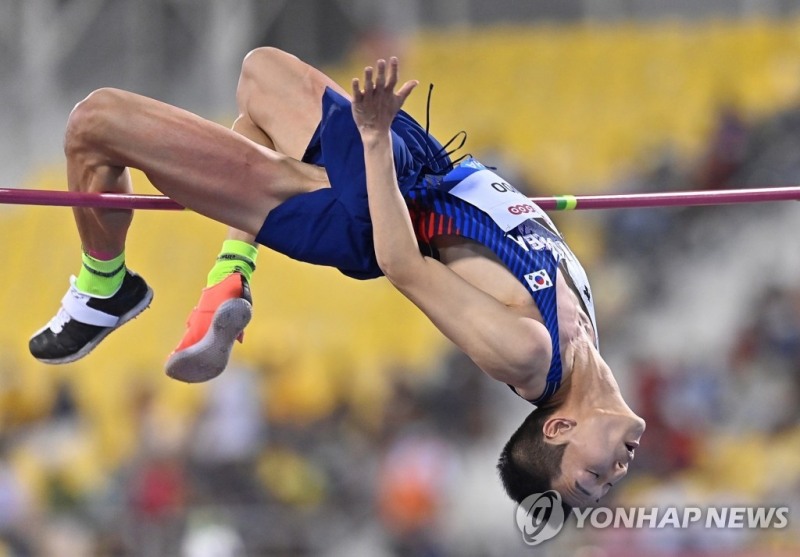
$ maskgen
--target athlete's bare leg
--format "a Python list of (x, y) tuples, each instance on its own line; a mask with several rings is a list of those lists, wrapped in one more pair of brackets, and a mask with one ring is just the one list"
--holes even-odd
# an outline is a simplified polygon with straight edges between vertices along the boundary
[[(237, 103), (239, 115), (232, 128), (236, 132), (259, 144), (298, 160), (303, 156), (306, 147), (321, 118), (321, 96), (327, 86), (346, 97), (350, 96), (345, 90), (323, 73), (292, 55), (274, 48), (265, 47), (253, 50), (245, 57), (237, 89)], [(226, 238), (255, 243), (255, 236), (241, 230), (230, 228)], [(286, 89), (299, 92), (296, 96), (286, 95)]]
[[(307, 141), (319, 119), (320, 95), (325, 86), (333, 85), (325, 76), (293, 57), (273, 49), (260, 49), (249, 56), (243, 71), (242, 110), (235, 132), (178, 108), (128, 92), (112, 89), (98, 89), (75, 107), (68, 121), (65, 144), (69, 190), (83, 192), (131, 192), (130, 167), (142, 170), (160, 191), (185, 206), (236, 229), (232, 234), (253, 238), (271, 210), (292, 196), (330, 186), (323, 169), (297, 161), (300, 144)], [(31, 338), (31, 352), (43, 362), (62, 363), (82, 357), (109, 333), (147, 307), (152, 293), (140, 277), (124, 270), (124, 246), (133, 211), (78, 207), (73, 211), (85, 253), (83, 268), (55, 318)], [(100, 289), (81, 290), (81, 276)], [(124, 283), (110, 284), (107, 275)], [(265, 103), (262, 107), (252, 107), (254, 100)]]
[[(293, 56), (270, 47), (253, 50), (245, 59), (237, 89), (238, 117), (233, 126), (234, 131), (261, 145), (299, 160), (321, 118), (321, 97), (325, 87), (332, 87), (342, 94), (347, 93), (326, 76)], [(252, 317), (252, 300), (249, 290), (249, 283), (256, 264), (257, 250), (254, 234), (231, 227), (199, 300), (189, 316), (183, 337), (167, 360), (165, 368), (168, 375), (181, 381), (192, 382), (206, 381), (220, 374), (226, 367), (236, 339), (243, 340), (243, 331)], [(287, 97), (283, 89), (288, 83), (290, 89), (303, 92), (295, 97)]]
[[(126, 167), (142, 169), (156, 187), (168, 196), (191, 209), (252, 235), (258, 231), (267, 213), (287, 198), (299, 193), (327, 186), (323, 170), (297, 162), (320, 119), (320, 97), (326, 86), (342, 90), (324, 74), (293, 56), (271, 47), (252, 51), (245, 60), (237, 93), (240, 115), (232, 131), (175, 107), (131, 93), (112, 89), (99, 89), (76, 106), (69, 118), (65, 144), (69, 190), (95, 192), (130, 192), (131, 186)], [(84, 247), (90, 250), (120, 252), (131, 217), (131, 211), (79, 208), (74, 211)]]
[[(93, 93), (73, 110), (69, 120), (65, 145), (69, 188), (74, 191), (97, 192), (129, 192), (131, 188), (126, 166), (143, 170), (155, 187), (179, 203), (213, 219), (253, 234), (257, 232), (269, 211), (291, 196), (327, 186), (325, 176), (312, 167), (250, 141), (235, 132), (175, 107), (131, 93), (110, 89), (103, 89)], [(121, 252), (132, 211), (89, 208), (76, 208), (75, 215), (83, 246), (88, 250), (115, 253)]]

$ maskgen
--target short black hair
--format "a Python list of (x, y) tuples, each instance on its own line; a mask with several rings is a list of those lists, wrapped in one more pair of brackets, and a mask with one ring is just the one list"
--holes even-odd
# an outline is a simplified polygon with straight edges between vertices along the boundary
[(555, 445), (544, 441), (543, 427), (548, 418), (560, 407), (560, 403), (545, 403), (530, 413), (508, 441), (501, 453), (497, 466), (500, 478), (509, 497), (519, 503), (531, 494), (544, 492), (553, 489), (553, 482), (561, 476), (561, 466), (566, 444)]

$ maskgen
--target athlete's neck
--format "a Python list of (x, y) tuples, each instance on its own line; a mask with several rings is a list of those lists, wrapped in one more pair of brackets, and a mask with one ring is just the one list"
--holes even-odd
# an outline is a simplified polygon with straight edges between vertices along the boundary
[(564, 403), (587, 408), (595, 408), (602, 409), (606, 412), (634, 415), (632, 411), (622, 397), (618, 384), (609, 367), (604, 361), (595, 347), (587, 336), (574, 339), (564, 350), (564, 361), (570, 372), (571, 378), (571, 389)]

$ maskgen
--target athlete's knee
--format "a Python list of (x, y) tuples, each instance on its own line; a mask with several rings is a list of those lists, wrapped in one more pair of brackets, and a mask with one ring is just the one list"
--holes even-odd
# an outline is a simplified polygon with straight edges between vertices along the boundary
[(270, 74), (278, 59), (279, 53), (286, 54), (281, 51), (273, 47), (259, 47), (249, 52), (245, 57), (242, 63), (239, 84), (240, 88), (253, 82), (263, 79)]
[(292, 63), (296, 63), (298, 59), (289, 53), (273, 47), (259, 47), (249, 52), (244, 59), (237, 88), (237, 95), (240, 105), (245, 104), (257, 97), (268, 94), (276, 85), (280, 86), (281, 77), (286, 75)]
[(241, 75), (250, 79), (257, 77), (264, 76), (281, 64), (286, 62), (291, 59), (296, 59), (293, 55), (274, 47), (259, 47), (248, 52), (243, 61)]
[(94, 145), (102, 141), (105, 132), (110, 126), (111, 121), (124, 105), (124, 92), (116, 89), (108, 88), (102, 88), (91, 93), (74, 107), (69, 116), (67, 124), (64, 144), (67, 155)]

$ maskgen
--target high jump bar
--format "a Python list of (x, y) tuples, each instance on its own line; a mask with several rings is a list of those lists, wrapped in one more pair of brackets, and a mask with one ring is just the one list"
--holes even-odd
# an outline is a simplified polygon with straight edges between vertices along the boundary
[[(545, 210), (576, 210), (702, 206), (800, 200), (800, 187), (782, 187), (778, 188), (758, 188), (727, 190), (664, 192), (596, 195), (560, 195), (548, 197), (530, 197), (532, 201)], [(185, 210), (183, 206), (163, 195), (76, 192), (11, 188), (0, 188), (0, 204), (10, 204), (50, 206), (87, 207), (115, 209), (163, 210)]]

